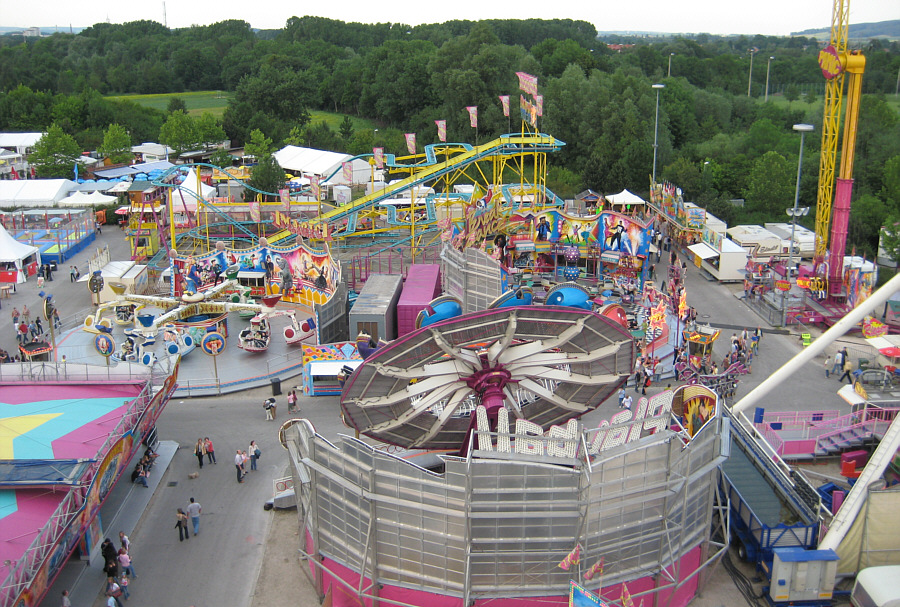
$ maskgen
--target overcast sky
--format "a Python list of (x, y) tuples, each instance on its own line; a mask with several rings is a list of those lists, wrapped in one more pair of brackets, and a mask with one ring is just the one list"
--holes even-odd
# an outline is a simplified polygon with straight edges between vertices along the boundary
[[(0, 0), (0, 27), (84, 27), (100, 22), (122, 23), (144, 19), (165, 22), (172, 28), (204, 25), (230, 19), (246, 20), (253, 28), (272, 29), (282, 28), (289, 17), (311, 14), (335, 19), (368, 23), (387, 22), (411, 24), (437, 23), (455, 19), (569, 18), (591, 22), (601, 31), (644, 31), (688, 33), (787, 35), (793, 31), (830, 26), (832, 4), (830, 0), (758, 0), (754, 2), (711, 0), (652, 1), (648, 0), (578, 0), (495, 2), (480, 0), (383, 2), (351, 0), (313, 3), (266, 0), (213, 0), (114, 2), (85, 3), (68, 0), (40, 0), (13, 4), (12, 0)], [(850, 24), (900, 19), (900, 0), (851, 0)]]

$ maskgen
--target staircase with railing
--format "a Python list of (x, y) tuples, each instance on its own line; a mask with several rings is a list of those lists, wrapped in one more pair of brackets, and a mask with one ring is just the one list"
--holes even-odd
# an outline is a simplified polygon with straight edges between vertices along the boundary
[(778, 455), (786, 459), (808, 459), (820, 456), (832, 455), (855, 448), (865, 443), (882, 437), (900, 410), (900, 408), (867, 408), (859, 411), (841, 415), (839, 411), (825, 411), (764, 414), (761, 422), (756, 423), (757, 430), (766, 437)]

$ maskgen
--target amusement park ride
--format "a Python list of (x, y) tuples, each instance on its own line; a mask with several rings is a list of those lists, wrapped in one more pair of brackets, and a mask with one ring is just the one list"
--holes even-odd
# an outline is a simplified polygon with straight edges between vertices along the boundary
[[(100, 305), (92, 315), (85, 318), (83, 330), (94, 334), (111, 335), (114, 322), (122, 327), (133, 323), (133, 328), (125, 328), (125, 338), (120, 349), (113, 351), (110, 357), (116, 361), (134, 361), (150, 367), (157, 361), (152, 349), (160, 332), (163, 332), (166, 354), (183, 356), (193, 351), (200, 336), (204, 333), (215, 329), (230, 312), (251, 313), (250, 326), (240, 331), (238, 348), (250, 352), (265, 352), (271, 343), (271, 320), (279, 316), (288, 317), (289, 323), (283, 330), (286, 343), (290, 345), (307, 342), (315, 337), (315, 323), (311, 318), (299, 323), (293, 309), (275, 307), (281, 298), (280, 294), (263, 297), (260, 304), (243, 302), (233, 294), (239, 291), (237, 283), (232, 279), (227, 279), (220, 284), (201, 292), (186, 292), (179, 298), (125, 294), (125, 284), (109, 283), (117, 298), (113, 301)], [(162, 309), (162, 313), (157, 316), (146, 311), (150, 307)], [(105, 315), (111, 310), (114, 314), (112, 320)]]
[[(828, 277), (827, 295), (831, 300), (843, 296), (843, 263), (845, 251), (853, 182), (852, 178), (865, 59), (860, 50), (848, 50), (849, 0), (834, 0), (830, 44), (819, 53), (819, 64), (826, 79), (821, 155), (817, 197), (815, 262), (818, 275)], [(837, 152), (845, 77), (847, 81), (847, 103), (839, 170), (836, 176)], [(829, 248), (829, 226), (831, 227)]]

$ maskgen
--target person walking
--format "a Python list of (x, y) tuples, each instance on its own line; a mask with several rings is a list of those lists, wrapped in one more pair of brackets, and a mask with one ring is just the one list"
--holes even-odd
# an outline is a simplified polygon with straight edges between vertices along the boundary
[(66, 589), (62, 591), (61, 607), (72, 607), (71, 601), (69, 597), (69, 590)]
[(826, 356), (824, 363), (824, 367), (826, 379), (830, 377), (830, 371), (832, 364), (830, 355), (826, 355)]
[(189, 505), (187, 507), (187, 512), (190, 517), (193, 528), (193, 533), (195, 536), (199, 534), (200, 516), (202, 509), (200, 504), (195, 501), (194, 497), (191, 497)]
[(190, 539), (189, 531), (187, 524), (187, 516), (182, 508), (178, 508), (176, 515), (176, 527), (179, 531), (179, 541), (184, 541), (184, 539)]
[(120, 548), (117, 558), (118, 565), (123, 574), (128, 574), (135, 578), (137, 578), (133, 565), (132, 559), (125, 548)]
[(208, 463), (218, 464), (215, 457), (215, 453), (214, 446), (212, 442), (209, 437), (205, 437), (204, 439), (206, 451), (208, 459)]
[(836, 375), (840, 373), (843, 367), (843, 363), (846, 349), (844, 349), (839, 351), (835, 354), (833, 366), (830, 373)]
[(28, 323), (30, 320), (30, 310), (29, 310), (27, 305), (23, 305), (23, 309), (21, 315), (21, 316), (25, 323)]
[(204, 457), (206, 453), (206, 449), (204, 440), (199, 437), (197, 443), (195, 446), (194, 454), (198, 460), (200, 469), (203, 469)]
[(257, 471), (257, 461), (261, 453), (257, 446), (255, 441), (251, 441), (247, 452), (250, 458), (250, 471)]
[(274, 420), (274, 403), (272, 398), (269, 398), (264, 401), (263, 406), (266, 416), (266, 421)]
[(619, 408), (623, 408), (623, 402), (626, 396), (626, 392), (624, 384), (620, 389), (618, 395), (618, 404)]
[(297, 399), (295, 391), (291, 390), (287, 396), (288, 408), (288, 412), (292, 414), (295, 410), (296, 404)]
[(852, 385), (853, 383), (853, 379), (851, 374), (852, 370), (852, 362), (849, 356), (844, 356), (843, 371), (844, 371), (839, 380), (842, 384), (845, 377), (848, 379), (848, 383)]
[(631, 396), (627, 395), (623, 401), (623, 408), (629, 411), (631, 410), (632, 404), (633, 401)]
[(76, 279), (76, 270), (74, 265), (70, 266), (70, 282), (74, 283)]
[(20, 313), (19, 311), (15, 306), (11, 313), (12, 320), (15, 327), (17, 327), (19, 323)]
[(234, 463), (236, 468), (237, 480), (238, 484), (243, 482), (243, 473), (242, 468), (243, 462), (243, 458), (240, 450), (236, 450), (236, 454), (234, 459)]

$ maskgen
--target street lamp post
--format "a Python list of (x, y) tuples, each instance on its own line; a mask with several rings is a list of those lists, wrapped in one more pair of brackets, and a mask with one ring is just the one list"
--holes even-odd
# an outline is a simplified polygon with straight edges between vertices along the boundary
[(751, 95), (752, 79), (752, 71), (754, 54), (756, 53), (755, 49), (749, 49), (750, 55), (750, 62), (748, 82), (748, 97), (752, 96)]
[(671, 78), (671, 73), (672, 57), (676, 54), (673, 52), (669, 54), (668, 65), (667, 77)]
[[(791, 239), (788, 246), (789, 252), (788, 264), (786, 271), (786, 277), (790, 285), (790, 279), (793, 262), (793, 251), (797, 217), (806, 215), (809, 211), (809, 207), (799, 208), (799, 195), (805, 133), (810, 132), (814, 130), (814, 126), (809, 124), (795, 124), (792, 129), (801, 133), (801, 140), (798, 164), (798, 169), (794, 203), (793, 208), (785, 210), (792, 219)], [(785, 290), (783, 298), (783, 310), (782, 325), (784, 328), (787, 324), (787, 294), (790, 292)]]
[(765, 92), (765, 96), (764, 100), (766, 103), (768, 99), (769, 81), (770, 68), (771, 62), (774, 58), (773, 56), (770, 56), (767, 64), (766, 79)]
[(656, 166), (657, 160), (658, 138), (658, 128), (659, 106), (660, 93), (661, 89), (665, 88), (665, 84), (653, 84), (651, 87), (657, 91), (656, 99), (655, 122), (653, 153), (653, 158), (652, 181), (655, 185), (656, 181)]

